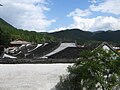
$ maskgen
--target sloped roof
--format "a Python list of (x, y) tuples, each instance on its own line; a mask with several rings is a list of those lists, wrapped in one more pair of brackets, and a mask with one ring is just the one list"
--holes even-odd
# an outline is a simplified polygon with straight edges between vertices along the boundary
[(16, 40), (9, 43), (13, 44), (30, 44), (30, 42), (20, 40)]
[(63, 50), (48, 57), (48, 58), (57, 59), (76, 59), (80, 57), (80, 52), (84, 51), (85, 50), (89, 50), (87, 48), (83, 47), (69, 47)]
[(117, 54), (118, 55), (119, 55), (115, 49), (110, 45), (106, 42), (101, 43), (98, 47), (97, 47), (93, 50), (91, 51), (95, 51), (97, 49), (101, 48), (106, 50), (110, 50)]
[(61, 43), (59, 47), (50, 53), (42, 57), (47, 57), (59, 52), (69, 47), (76, 47), (76, 44), (74, 43)]
[(9, 58), (13, 59), (18, 58), (4, 53), (2, 57), (3, 58)]

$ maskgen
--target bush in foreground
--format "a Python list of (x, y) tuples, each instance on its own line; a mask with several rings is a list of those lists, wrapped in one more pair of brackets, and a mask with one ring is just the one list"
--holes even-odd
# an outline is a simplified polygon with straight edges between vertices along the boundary
[(81, 53), (81, 57), (80, 58), (73, 66), (69, 66), (68, 69), (69, 74), (65, 76), (61, 76), (60, 78), (60, 82), (56, 85), (56, 90), (119, 90), (120, 88), (120, 59), (119, 55), (118, 55), (112, 51), (108, 51), (99, 49), (91, 52), (85, 52)]

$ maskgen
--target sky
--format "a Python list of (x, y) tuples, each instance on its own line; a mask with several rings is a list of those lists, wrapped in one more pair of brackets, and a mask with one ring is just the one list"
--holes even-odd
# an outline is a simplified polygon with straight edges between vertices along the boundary
[(15, 27), (19, 29), (30, 30), (28, 31), (47, 32), (51, 32), (63, 30), (68, 29), (77, 28), (85, 31), (89, 31), (94, 32), (92, 31), (113, 30), (120, 30), (120, 0), (0, 0), (0, 4), (4, 5), (0, 7), (0, 17)]

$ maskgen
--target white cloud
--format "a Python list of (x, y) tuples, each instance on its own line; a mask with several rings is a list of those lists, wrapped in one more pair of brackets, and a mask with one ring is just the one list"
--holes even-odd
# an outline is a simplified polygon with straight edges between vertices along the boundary
[[(103, 16), (102, 17), (102, 13), (99, 12), (110, 13), (117, 15), (120, 15), (120, 0), (89, 0), (89, 2), (93, 3), (95, 3), (90, 6), (89, 7), (88, 9), (84, 10), (82, 10), (78, 8), (71, 12), (66, 16), (72, 17), (73, 21), (73, 23), (65, 28), (64, 26), (64, 29), (77, 28), (84, 30), (91, 31), (107, 30), (120, 30), (120, 18), (116, 18), (112, 16)], [(101, 14), (101, 15), (98, 16), (93, 18), (88, 18), (90, 14), (92, 16), (94, 13)], [(59, 30), (62, 28), (59, 28), (55, 30)], [(87, 16), (87, 18), (84, 17)]]
[(88, 0), (88, 2), (93, 3), (98, 3), (104, 1), (102, 0)]
[(47, 7), (46, 6), (47, 3), (46, 0), (1, 0), (1, 1), (4, 6), (0, 8), (0, 17), (7, 21), (9, 23), (18, 28), (30, 30), (43, 31), (54, 22), (56, 21), (54, 19), (50, 20), (49, 21), (44, 13), (45, 11), (49, 11), (51, 9)]
[(73, 17), (74, 23), (69, 26), (72, 28), (78, 28), (84, 30), (92, 31), (105, 30), (116, 30), (120, 29), (120, 19), (112, 17), (111, 15), (111, 17), (105, 16), (99, 16), (95, 18), (85, 18), (77, 17)]
[(53, 30), (48, 31), (50, 32), (54, 32), (61, 31), (68, 29), (72, 29), (73, 28), (69, 26), (67, 27), (63, 27), (57, 28)]
[(62, 27), (54, 30), (52, 30), (52, 32), (57, 31), (68, 29), (76, 28), (87, 31), (93, 31), (91, 32), (96, 31), (101, 31), (105, 30), (103, 31), (110, 30), (120, 30), (120, 18), (115, 18), (111, 16), (110, 17), (106, 16), (99, 16), (95, 18), (88, 18), (76, 17), (77, 16), (73, 17), (73, 22), (74, 20), (73, 24), (70, 25), (66, 27)]
[(120, 15), (120, 0), (105, 0), (104, 2), (97, 4), (99, 5), (94, 5), (94, 4), (90, 6), (90, 10), (97, 12), (95, 11), (99, 12), (98, 11), (105, 13), (111, 13), (116, 15)]
[(78, 8), (76, 8), (72, 13), (71, 11), (69, 15), (67, 15), (68, 17), (73, 16), (87, 16), (91, 14), (91, 13), (88, 9), (84, 10), (82, 10)]

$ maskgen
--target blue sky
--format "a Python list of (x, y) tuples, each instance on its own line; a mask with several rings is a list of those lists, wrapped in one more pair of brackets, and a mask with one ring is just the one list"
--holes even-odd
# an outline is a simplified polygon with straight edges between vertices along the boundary
[(47, 13), (48, 17), (51, 17), (56, 19), (57, 20), (55, 24), (51, 27), (50, 28), (50, 29), (55, 28), (63, 27), (67, 26), (72, 23), (72, 19), (66, 16), (70, 13), (70, 12), (77, 8), (85, 9), (88, 8), (88, 7), (90, 3), (86, 0), (75, 0), (77, 1), (73, 0), (51, 0), (51, 4), (47, 6), (51, 8), (51, 11)]
[(120, 29), (120, 0), (0, 0), (0, 4), (1, 2), (3, 5), (3, 7), (0, 7), (0, 18), (2, 18), (12, 25), (18, 28), (26, 30), (41, 32), (48, 32), (57, 31), (74, 28), (78, 28), (83, 30), (86, 31), (91, 31), (110, 30), (116, 30)]

